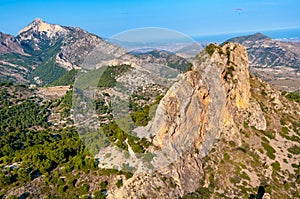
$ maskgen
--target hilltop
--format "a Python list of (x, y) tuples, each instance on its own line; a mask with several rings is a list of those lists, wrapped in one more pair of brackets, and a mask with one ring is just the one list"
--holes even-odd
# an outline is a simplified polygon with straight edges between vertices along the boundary
[(250, 71), (255, 74), (262, 78), (266, 81), (278, 86), (278, 88), (285, 90), (295, 91), (299, 91), (300, 79), (300, 50), (298, 42), (289, 42), (274, 40), (260, 33), (256, 33), (256, 34), (229, 39), (228, 42), (232, 42), (239, 43), (245, 46), (247, 50), (249, 56), (250, 64)]

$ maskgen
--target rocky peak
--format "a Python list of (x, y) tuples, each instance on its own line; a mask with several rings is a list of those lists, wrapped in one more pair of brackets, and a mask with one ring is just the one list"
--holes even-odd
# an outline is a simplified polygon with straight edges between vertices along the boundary
[(20, 31), (18, 35), (20, 36), (22, 40), (31, 39), (33, 38), (33, 33), (42, 34), (42, 33), (49, 38), (51, 38), (57, 35), (58, 34), (62, 35), (68, 32), (65, 28), (59, 25), (46, 23), (42, 19), (38, 18), (37, 18), (27, 26)]
[(95, 35), (89, 33), (79, 28), (73, 27), (62, 26), (48, 23), (39, 18), (37, 18), (27, 26), (20, 31), (17, 37), (17, 39), (21, 44), (25, 51), (31, 53), (35, 51), (39, 51), (39, 56), (42, 57), (44, 56), (45, 52), (50, 51), (51, 53), (50, 59), (54, 57), (56, 63), (60, 66), (70, 71), (73, 68), (79, 68), (81, 64), (87, 55), (89, 53), (98, 45), (104, 42), (101, 38)]
[[(25, 82), (29, 81), (33, 83), (41, 84), (46, 84), (59, 78), (67, 71), (80, 68), (87, 55), (94, 50), (96, 46), (102, 45), (103, 49), (107, 52), (111, 49), (113, 45), (109, 44), (99, 37), (95, 35), (76, 27), (70, 27), (53, 24), (48, 23), (39, 18), (37, 18), (20, 31), (16, 38), (10, 35), (2, 34), (0, 36), (0, 54), (5, 54), (16, 53), (31, 56), (33, 61), (27, 61), (27, 58), (22, 56), (17, 59), (11, 57), (11, 55), (5, 56), (0, 60), (1, 64), (5, 65), (5, 77), (15, 81), (16, 77)], [(58, 69), (62, 72), (57, 73), (53, 73), (49, 71), (57, 70), (57, 66), (65, 69)], [(12, 66), (22, 70), (11, 70)], [(43, 71), (41, 75), (38, 71)], [(44, 72), (45, 70), (49, 72)]]
[[(250, 90), (249, 73), (248, 68), (249, 62), (247, 52), (244, 46), (239, 44), (227, 43), (220, 47), (222, 51), (218, 50), (218, 54), (214, 52), (214, 60), (217, 61), (219, 66), (222, 67), (222, 80), (226, 89), (227, 95), (230, 99), (234, 101), (236, 108), (246, 108), (248, 105), (250, 97), (251, 97)], [(226, 57), (226, 59), (223, 58)]]

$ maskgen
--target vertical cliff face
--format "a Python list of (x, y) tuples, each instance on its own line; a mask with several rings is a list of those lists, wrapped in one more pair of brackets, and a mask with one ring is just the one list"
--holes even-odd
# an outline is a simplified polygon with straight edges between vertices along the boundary
[(167, 145), (172, 145), (172, 147), (180, 153), (186, 150), (186, 149), (196, 137), (199, 137), (204, 124), (204, 117), (206, 113), (208, 104), (209, 104), (208, 91), (199, 71), (189, 71), (177, 82), (170, 88), (166, 95), (162, 100), (156, 112), (156, 116), (150, 126), (150, 132), (155, 135), (154, 143), (156, 146), (163, 147)]
[[(168, 91), (158, 106), (155, 117), (144, 130), (155, 136), (153, 141), (154, 145), (163, 150), (167, 148), (169, 164), (159, 169), (152, 173), (144, 174), (136, 174), (124, 184), (123, 188), (112, 193), (111, 198), (125, 198), (130, 197), (137, 198), (143, 195), (150, 198), (160, 197), (169, 198), (179, 197), (186, 193), (193, 192), (199, 187), (199, 183), (206, 173), (203, 170), (203, 158), (213, 149), (214, 145), (220, 138), (222, 134), (233, 137), (237, 135), (238, 129), (234, 121), (235, 116), (239, 114), (242, 116), (245, 111), (249, 108), (251, 95), (248, 68), (248, 59), (246, 50), (243, 46), (229, 43), (222, 46), (212, 45), (209, 46), (197, 56), (192, 70), (185, 73)], [(170, 189), (170, 183), (174, 185)]]

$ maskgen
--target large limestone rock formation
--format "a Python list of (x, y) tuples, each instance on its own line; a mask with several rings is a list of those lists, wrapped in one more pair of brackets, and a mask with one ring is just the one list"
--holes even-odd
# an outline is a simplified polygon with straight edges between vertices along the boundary
[[(109, 194), (109, 198), (139, 198), (143, 196), (150, 198), (176, 198), (193, 191), (198, 187), (200, 179), (203, 178), (204, 173), (202, 165), (202, 160), (211, 150), (221, 134), (225, 134), (229, 136), (234, 136), (238, 130), (234, 122), (234, 115), (240, 114), (242, 118), (242, 112), (252, 107), (250, 101), (250, 89), (247, 52), (243, 46), (231, 43), (227, 43), (220, 47), (213, 44), (209, 46), (197, 56), (192, 70), (185, 73), (168, 91), (157, 108), (155, 117), (143, 130), (155, 136), (153, 141), (154, 145), (162, 150), (168, 148), (168, 160), (173, 162), (151, 173), (143, 173), (135, 174), (130, 180), (126, 181), (121, 189), (113, 190)], [(250, 123), (259, 128), (263, 129), (265, 125), (265, 119), (256, 120), (254, 115), (255, 122)], [(256, 105), (256, 115), (261, 116), (261, 111)]]

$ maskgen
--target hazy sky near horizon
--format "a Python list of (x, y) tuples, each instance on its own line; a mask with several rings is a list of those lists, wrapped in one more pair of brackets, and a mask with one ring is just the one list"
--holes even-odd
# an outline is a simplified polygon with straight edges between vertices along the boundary
[(300, 28), (300, 0), (187, 0), (183, 1), (177, 0), (100, 0), (68, 0), (64, 1), (58, 0), (0, 0), (0, 31), (6, 33), (15, 35), (24, 27), (36, 18), (41, 18), (46, 22), (68, 26), (76, 26), (103, 37), (108, 37), (130, 29), (146, 27), (158, 27), (172, 29), (183, 33), (192, 36), (254, 31), (270, 30), (288, 28)]

